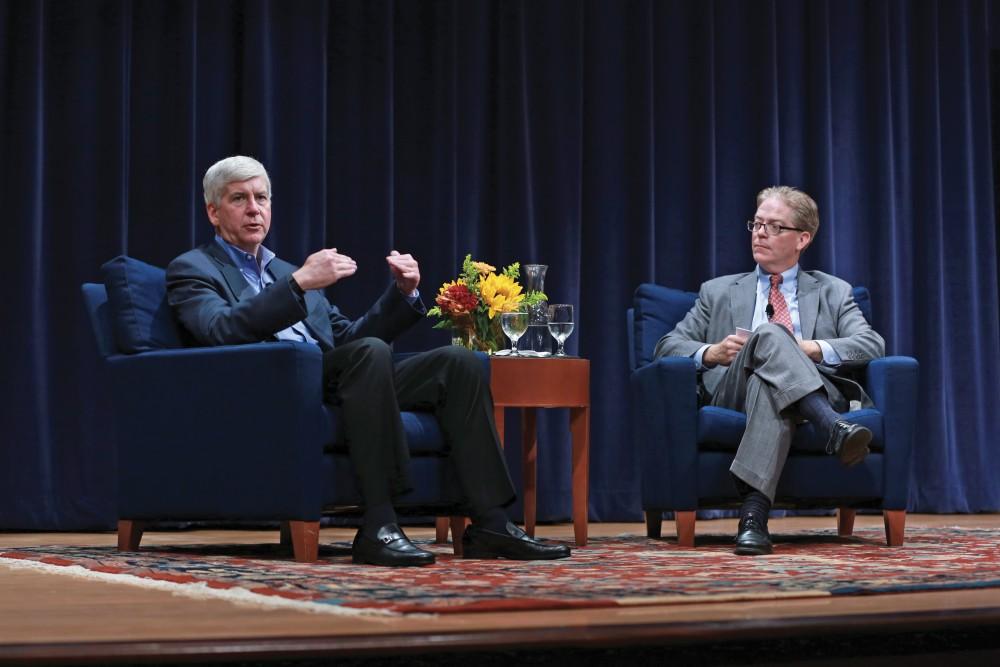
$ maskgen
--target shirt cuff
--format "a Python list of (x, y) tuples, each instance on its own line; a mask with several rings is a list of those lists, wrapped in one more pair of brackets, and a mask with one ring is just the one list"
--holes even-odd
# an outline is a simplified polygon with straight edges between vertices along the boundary
[(827, 341), (823, 340), (816, 340), (821, 349), (823, 358), (822, 364), (833, 367), (838, 366), (843, 362), (841, 358)]
[(418, 289), (414, 289), (414, 291), (409, 295), (404, 295), (404, 297), (411, 306), (417, 302), (420, 298), (420, 294)]
[(698, 370), (708, 370), (708, 367), (705, 366), (703, 362), (703, 357), (705, 352), (711, 345), (709, 344), (705, 344), (697, 351), (695, 353), (692, 357), (696, 363)]

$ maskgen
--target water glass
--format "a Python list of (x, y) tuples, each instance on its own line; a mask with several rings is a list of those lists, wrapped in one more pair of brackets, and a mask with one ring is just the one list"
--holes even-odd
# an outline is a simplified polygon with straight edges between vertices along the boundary
[(550, 334), (554, 337), (558, 344), (558, 350), (555, 356), (560, 357), (566, 356), (564, 348), (565, 341), (574, 330), (574, 315), (573, 306), (568, 304), (550, 304), (548, 310), (548, 327)]
[(511, 343), (511, 356), (518, 356), (517, 340), (524, 334), (528, 327), (529, 321), (529, 313), (526, 306), (519, 306), (517, 310), (505, 312), (500, 315), (501, 319), (501, 326), (505, 334)]

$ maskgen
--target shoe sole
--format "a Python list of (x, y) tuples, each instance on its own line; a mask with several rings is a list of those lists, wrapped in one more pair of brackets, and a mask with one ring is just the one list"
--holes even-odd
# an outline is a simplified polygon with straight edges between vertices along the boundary
[(370, 565), (388, 567), (404, 567), (425, 566), (435, 564), (435, 559), (408, 562), (380, 563), (360, 557), (352, 556), (352, 563), (358, 565)]
[(568, 557), (572, 554), (567, 553), (563, 554), (562, 553), (536, 556), (529, 559), (517, 558), (507, 556), (493, 552), (485, 551), (479, 551), (468, 546), (463, 545), (463, 550), (462, 559), (497, 559), (518, 560), (522, 561), (529, 560), (555, 560)]
[(739, 555), (747, 555), (751, 556), (766, 555), (770, 555), (773, 550), (771, 547), (762, 547), (738, 546), (734, 550), (734, 554)]
[(869, 453), (869, 444), (872, 438), (872, 432), (866, 427), (855, 432), (844, 441), (839, 456), (841, 463), (847, 467), (851, 467), (863, 461)]

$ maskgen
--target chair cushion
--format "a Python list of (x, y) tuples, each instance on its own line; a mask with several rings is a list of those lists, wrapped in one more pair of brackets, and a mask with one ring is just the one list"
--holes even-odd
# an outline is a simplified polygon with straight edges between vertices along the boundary
[(660, 338), (671, 331), (693, 306), (697, 298), (697, 294), (674, 289), (650, 283), (643, 283), (637, 289), (633, 297), (634, 315), (634, 326), (633, 353), (636, 366), (641, 367), (653, 361), (654, 349)]
[[(401, 411), (401, 417), (408, 447), (411, 456), (446, 456), (448, 453), (438, 421), (433, 413), (418, 411)], [(343, 427), (343, 420), (338, 407), (324, 403), (323, 407), (329, 424), (331, 439), (324, 447), (324, 452), (339, 455), (347, 455), (346, 437)]]
[(118, 256), (107, 262), (102, 267), (116, 346), (120, 352), (128, 354), (158, 349), (183, 347), (182, 339), (166, 299), (165, 270), (126, 256)]

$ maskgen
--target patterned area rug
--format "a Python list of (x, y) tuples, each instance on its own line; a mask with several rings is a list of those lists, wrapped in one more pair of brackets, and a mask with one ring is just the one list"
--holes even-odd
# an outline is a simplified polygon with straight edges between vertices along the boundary
[(1000, 530), (957, 528), (908, 528), (904, 548), (887, 548), (882, 530), (863, 529), (850, 538), (840, 538), (828, 531), (775, 535), (776, 549), (772, 556), (749, 558), (732, 555), (730, 535), (698, 535), (697, 549), (683, 549), (674, 542), (629, 535), (593, 539), (587, 547), (574, 549), (571, 559), (530, 563), (455, 559), (448, 545), (426, 545), (438, 554), (438, 563), (431, 567), (394, 569), (351, 565), (348, 543), (321, 547), (319, 563), (297, 564), (276, 545), (210, 545), (145, 549), (137, 553), (119, 553), (112, 547), (37, 547), (0, 550), (0, 567), (24, 567), (106, 581), (167, 589), (183, 595), (218, 598), (261, 605), (346, 614), (398, 614), (579, 608), (865, 594), (1000, 586)]

